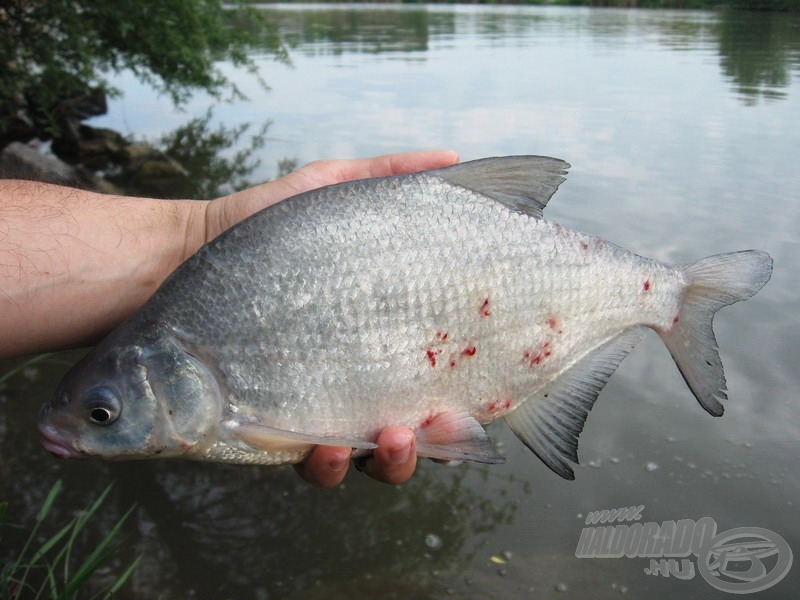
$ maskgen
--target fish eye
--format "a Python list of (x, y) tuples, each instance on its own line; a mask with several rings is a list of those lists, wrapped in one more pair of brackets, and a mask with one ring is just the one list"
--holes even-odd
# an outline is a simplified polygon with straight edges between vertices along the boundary
[(87, 415), (88, 420), (92, 423), (98, 425), (109, 425), (118, 419), (121, 413), (122, 407), (121, 403), (116, 395), (109, 388), (99, 387), (93, 389), (86, 393), (84, 401), (84, 405)]

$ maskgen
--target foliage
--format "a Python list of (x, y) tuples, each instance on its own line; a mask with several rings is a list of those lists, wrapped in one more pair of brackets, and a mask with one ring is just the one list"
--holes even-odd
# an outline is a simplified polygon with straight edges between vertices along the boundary
[(4, 83), (0, 88), (0, 130), (12, 115), (20, 115), (48, 128), (52, 132), (57, 129), (65, 99), (83, 96), (92, 86), (113, 92), (103, 74), (129, 69), (141, 80), (169, 95), (176, 105), (186, 101), (194, 90), (202, 89), (220, 98), (227, 94), (241, 96), (239, 90), (215, 65), (215, 61), (225, 59), (237, 67), (255, 71), (255, 65), (244, 50), (254, 44), (280, 58), (286, 58), (285, 50), (260, 11), (240, 5), (234, 10), (225, 9), (221, 0), (162, 0), (158, 2), (137, 0), (7, 0), (0, 5), (0, 74)]
[[(70, 600), (76, 597), (79, 591), (88, 585), (91, 577), (113, 556), (120, 546), (115, 540), (134, 507), (128, 510), (116, 523), (107, 534), (93, 549), (86, 558), (75, 565), (74, 547), (79, 536), (98, 511), (111, 489), (110, 484), (89, 507), (41, 544), (34, 550), (40, 529), (62, 489), (62, 484), (59, 480), (51, 489), (36, 517), (35, 523), (22, 549), (16, 559), (0, 565), (0, 600), (20, 600), (26, 598), (50, 598), (54, 600)], [(111, 598), (128, 580), (138, 564), (138, 558), (127, 566), (112, 585), (93, 597)], [(0, 521), (5, 516), (8, 507), (7, 503), (0, 503)]]

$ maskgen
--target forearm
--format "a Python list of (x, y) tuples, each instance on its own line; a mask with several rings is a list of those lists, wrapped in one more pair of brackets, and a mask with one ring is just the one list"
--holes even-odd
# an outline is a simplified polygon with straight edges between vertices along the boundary
[(16, 355), (93, 343), (144, 303), (170, 272), (199, 247), (202, 241), (194, 232), (204, 230), (193, 222), (204, 214), (199, 202), (144, 199), (105, 195), (29, 181), (3, 180), (0, 184), (0, 357)]

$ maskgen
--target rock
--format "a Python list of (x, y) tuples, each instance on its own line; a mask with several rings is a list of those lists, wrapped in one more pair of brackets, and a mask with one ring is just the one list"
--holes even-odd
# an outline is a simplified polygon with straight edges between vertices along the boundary
[(0, 154), (0, 172), (3, 178), (11, 178), (28, 179), (44, 181), (75, 182), (80, 178), (80, 173), (77, 168), (62, 161), (54, 156), (42, 154), (39, 150), (30, 145), (19, 142), (12, 142), (5, 147)]
[(123, 155), (124, 148), (130, 144), (121, 134), (109, 129), (95, 128), (85, 125), (79, 125), (76, 130), (70, 129), (68, 134), (54, 139), (52, 143), (52, 151), (63, 160), (72, 164), (82, 164), (92, 170), (102, 170), (108, 168), (111, 163), (119, 163)]
[(123, 155), (128, 164), (123, 164), (121, 171), (108, 177), (111, 181), (125, 188), (147, 193), (154, 193), (159, 196), (168, 195), (169, 190), (175, 188), (177, 183), (186, 179), (190, 174), (182, 165), (159, 150), (145, 144), (131, 144), (125, 148)]
[(30, 180), (95, 190), (107, 193), (120, 193), (117, 188), (83, 167), (70, 165), (52, 155), (42, 154), (35, 146), (18, 142), (11, 142), (0, 153), (0, 178), (8, 179), (10, 178)]
[(36, 136), (35, 128), (32, 122), (24, 115), (12, 115), (5, 118), (3, 123), (3, 127), (0, 131), (0, 148), (14, 141), (25, 142), (29, 141)]

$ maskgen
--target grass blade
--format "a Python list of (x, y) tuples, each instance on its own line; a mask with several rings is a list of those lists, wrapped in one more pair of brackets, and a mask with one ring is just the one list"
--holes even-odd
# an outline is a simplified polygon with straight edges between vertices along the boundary
[[(57, 480), (50, 491), (37, 515), (35, 524), (22, 549), (12, 570), (12, 573), (17, 573), (20, 569), (24, 558), (27, 553), (30, 546), (35, 539), (38, 532), (39, 528), (49, 512), (58, 495), (60, 494), (63, 484), (61, 480)], [(21, 580), (19, 583), (20, 587), (24, 587), (33, 562), (32, 561), (26, 565)]]
[(118, 549), (118, 545), (106, 551), (105, 549), (115, 538), (135, 508), (135, 504), (118, 520), (116, 524), (83, 562), (66, 586), (66, 592), (71, 593), (75, 591)]
[[(63, 487), (62, 481), (58, 481), (52, 487), (36, 516), (32, 529), (15, 561), (7, 563), (0, 568), (0, 599), (15, 599), (24, 596), (32, 599), (73, 600), (92, 575), (118, 551), (121, 545), (115, 541), (124, 525), (135, 509), (135, 504), (119, 519), (101, 541), (75, 570), (75, 574), (70, 577), (71, 559), (78, 537), (98, 511), (110, 492), (112, 485), (107, 486), (97, 499), (84, 511), (31, 552), (41, 526), (50, 513), (55, 502)], [(108, 588), (99, 590), (93, 598), (112, 598), (130, 578), (139, 564), (141, 557), (136, 557), (123, 571)], [(7, 503), (0, 503), (0, 520), (7, 513)], [(62, 567), (64, 580), (60, 582), (57, 574)]]
[(53, 356), (54, 353), (44, 353), (35, 356), (8, 371), (0, 376), (0, 385), (18, 373), (31, 366), (49, 357)]

